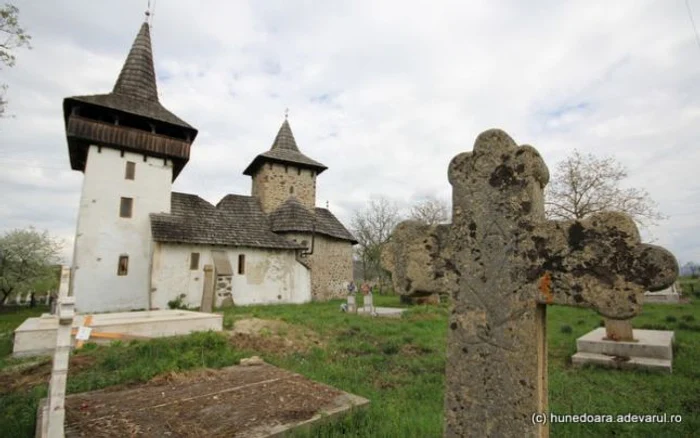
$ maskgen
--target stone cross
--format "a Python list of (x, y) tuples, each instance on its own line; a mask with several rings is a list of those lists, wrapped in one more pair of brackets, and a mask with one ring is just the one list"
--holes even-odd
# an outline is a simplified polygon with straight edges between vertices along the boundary
[(65, 405), (65, 392), (71, 346), (71, 334), (75, 301), (73, 296), (68, 296), (70, 278), (71, 274), (70, 267), (62, 266), (57, 310), (59, 323), (57, 331), (57, 341), (53, 359), (52, 372), (49, 387), (48, 407), (43, 416), (46, 422), (46, 433), (41, 435), (50, 438), (64, 438)]
[(536, 149), (527, 145), (519, 146), (502, 130), (489, 130), (478, 136), (472, 152), (461, 153), (450, 162), (448, 174), (453, 190), (453, 224), (430, 226), (405, 221), (396, 228), (382, 257), (385, 265), (392, 272), (394, 284), (409, 292), (449, 292), (453, 298), (448, 334), (445, 406), (445, 437), (548, 437), (548, 426), (533, 421), (534, 414), (547, 412), (547, 373), (546, 304), (556, 304), (592, 308), (608, 319), (621, 320), (630, 318), (640, 312), (644, 291), (661, 289), (673, 283), (678, 273), (677, 261), (669, 252), (659, 247), (642, 244), (636, 227), (631, 219), (620, 213), (601, 213), (584, 220), (563, 222), (545, 220), (543, 190), (549, 179), (548, 169)]

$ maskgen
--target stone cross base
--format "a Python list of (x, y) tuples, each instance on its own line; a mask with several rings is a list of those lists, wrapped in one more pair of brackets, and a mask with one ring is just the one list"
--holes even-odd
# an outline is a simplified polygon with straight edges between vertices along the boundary
[(606, 335), (605, 340), (616, 341), (634, 342), (633, 328), (629, 320), (614, 320), (605, 318), (605, 327)]
[(594, 364), (614, 368), (626, 369), (639, 368), (671, 373), (672, 369), (674, 331), (644, 330), (634, 330), (634, 341), (614, 341), (607, 339), (605, 328), (598, 328), (577, 339), (577, 352), (572, 358), (572, 363), (578, 366), (588, 364)]
[(373, 298), (371, 293), (363, 296), (363, 306), (365, 311), (368, 312), (372, 312), (374, 311)]
[(348, 295), (347, 300), (347, 311), (350, 313), (357, 313), (357, 309), (356, 298), (354, 295)]

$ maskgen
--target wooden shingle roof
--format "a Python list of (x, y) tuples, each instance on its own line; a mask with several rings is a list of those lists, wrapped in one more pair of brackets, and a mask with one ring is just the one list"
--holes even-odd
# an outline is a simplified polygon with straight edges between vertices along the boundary
[(267, 217), (263, 212), (257, 199), (249, 196), (228, 195), (215, 206), (196, 195), (173, 192), (171, 200), (171, 214), (150, 214), (153, 240), (162, 242), (187, 243), (277, 249), (301, 249), (301, 245), (287, 240), (271, 231)]
[(254, 159), (244, 171), (243, 174), (253, 176), (258, 168), (266, 162), (277, 162), (283, 164), (289, 164), (301, 167), (313, 169), (319, 174), (326, 170), (326, 166), (308, 157), (300, 152), (287, 119), (285, 119), (279, 130), (277, 135), (270, 150), (258, 155)]
[(270, 225), (273, 232), (310, 232), (314, 231), (314, 225), (317, 233), (343, 240), (347, 240), (356, 245), (357, 241), (354, 237), (329, 210), (321, 208), (315, 208), (313, 213), (301, 204), (299, 200), (294, 197), (290, 197), (279, 207), (269, 215)]
[[(148, 23), (144, 22), (141, 27), (130, 50), (117, 80), (111, 93), (68, 97), (64, 101), (64, 111), (75, 105), (82, 103), (103, 107), (193, 130), (193, 127), (162, 106), (159, 102), (149, 27)], [(195, 129), (192, 139), (196, 133)]]
[(286, 239), (276, 232), (312, 232), (315, 224), (317, 233), (343, 240), (347, 240), (354, 244), (358, 242), (328, 209), (316, 208), (313, 214), (294, 198), (288, 200), (274, 212), (268, 216), (263, 212), (258, 199), (252, 196), (227, 195), (215, 206), (196, 195), (173, 192), (171, 200), (171, 213), (150, 214), (153, 240), (161, 242), (184, 243), (276, 249), (303, 249), (302, 245)]

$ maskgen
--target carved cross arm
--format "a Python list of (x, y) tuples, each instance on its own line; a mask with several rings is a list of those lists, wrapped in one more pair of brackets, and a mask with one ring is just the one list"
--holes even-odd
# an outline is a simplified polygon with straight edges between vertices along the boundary
[(606, 212), (593, 215), (581, 221), (548, 221), (533, 232), (530, 241), (525, 241), (524, 255), (528, 258), (531, 268), (527, 275), (529, 281), (537, 281), (539, 291), (538, 302), (592, 308), (604, 316), (613, 319), (628, 319), (638, 314), (641, 310), (644, 292), (663, 289), (673, 284), (678, 274), (678, 265), (674, 256), (668, 251), (658, 246), (641, 243), (638, 230), (631, 218), (621, 213)]

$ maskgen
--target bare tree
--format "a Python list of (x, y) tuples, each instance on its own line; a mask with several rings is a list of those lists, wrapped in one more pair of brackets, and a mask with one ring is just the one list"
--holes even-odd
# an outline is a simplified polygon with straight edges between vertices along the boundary
[(355, 212), (351, 222), (353, 232), (358, 241), (356, 249), (356, 254), (361, 262), (365, 279), (372, 280), (379, 280), (380, 288), (383, 289), (389, 276), (380, 265), (380, 257), (382, 248), (389, 238), (393, 230), (400, 220), (399, 210), (396, 204), (383, 197), (371, 200), (363, 210)]
[(38, 283), (56, 276), (54, 266), (58, 261), (59, 253), (63, 245), (61, 242), (50, 236), (47, 231), (39, 232), (31, 228), (24, 230), (14, 230), (6, 233), (0, 240), (0, 307), (10, 297), (16, 294), (29, 292)]
[(429, 196), (419, 201), (411, 207), (410, 218), (424, 223), (430, 225), (434, 225), (448, 222), (450, 218), (448, 203), (433, 196)]
[(598, 158), (591, 154), (583, 155), (576, 149), (572, 155), (559, 163), (546, 190), (546, 213), (550, 219), (579, 220), (591, 214), (604, 211), (618, 211), (628, 214), (643, 228), (666, 218), (657, 211), (657, 205), (645, 190), (634, 188), (621, 188), (620, 183), (628, 176), (625, 168), (612, 157)]
[(682, 271), (684, 271), (690, 274), (691, 278), (695, 279), (696, 277), (697, 279), (700, 272), (700, 265), (694, 262), (691, 261), (686, 263), (683, 267)]
[[(19, 9), (15, 6), (10, 4), (0, 7), (0, 71), (3, 66), (13, 67), (16, 59), (12, 51), (23, 46), (31, 49), (30, 42), (31, 36), (26, 33), (25, 29), (20, 26), (18, 21)], [(7, 84), (0, 83), (0, 117), (3, 117), (7, 104), (7, 102), (4, 96), (7, 89)]]

